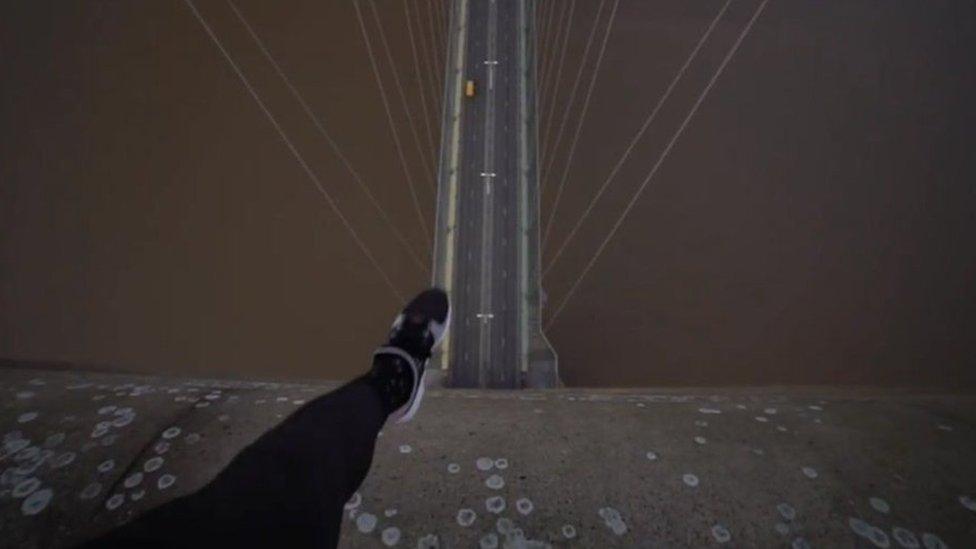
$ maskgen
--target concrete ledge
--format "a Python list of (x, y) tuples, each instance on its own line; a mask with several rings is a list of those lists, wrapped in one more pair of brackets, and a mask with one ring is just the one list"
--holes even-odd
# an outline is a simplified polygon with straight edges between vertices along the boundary
[[(935, 535), (952, 547), (973, 547), (976, 536), (976, 397), (904, 390), (807, 388), (557, 390), (543, 391), (431, 390), (415, 421), (403, 426), (387, 425), (378, 441), (371, 473), (348, 508), (341, 547), (415, 546), (436, 540), (441, 547), (477, 547), (480, 543), (516, 546), (645, 547), (703, 547), (725, 540), (737, 547), (869, 547), (864, 531), (897, 547), (896, 536), (921, 541), (926, 534)], [(51, 371), (0, 369), (0, 429), (4, 444), (0, 452), (0, 538), (4, 547), (65, 547), (123, 522), (145, 510), (203, 485), (248, 442), (333, 385), (205, 380)], [(39, 490), (51, 490), (51, 499), (34, 514), (24, 514), (25, 498), (13, 489), (29, 476), (39, 479)], [(121, 482), (157, 454), (165, 461), (128, 489)], [(359, 529), (358, 517), (370, 514), (377, 526)], [(173, 485), (160, 484), (163, 475), (173, 475)], [(117, 507), (106, 505), (113, 494), (119, 494)], [(162, 434), (175, 426), (179, 431), (169, 439)]]

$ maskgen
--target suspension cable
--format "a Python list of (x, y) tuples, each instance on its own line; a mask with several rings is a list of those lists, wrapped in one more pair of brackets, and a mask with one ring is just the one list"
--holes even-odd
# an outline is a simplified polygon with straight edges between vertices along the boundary
[(556, 196), (550, 212), (549, 218), (542, 241), (542, 247), (544, 248), (550, 235), (553, 224), (574, 158), (575, 151), (588, 110), (597, 79), (604, 57), (609, 38), (611, 34), (617, 10), (619, 6), (619, 0), (614, 0), (614, 4), (610, 14), (601, 46), (585, 96), (581, 112), (578, 117), (577, 124), (557, 190)]
[(233, 0), (227, 0), (228, 4), (269, 62), (276, 71), (334, 153), (366, 196), (382, 219), (390, 228), (399, 242), (406, 250), (412, 259), (422, 272), (426, 272), (427, 268), (420, 259), (416, 251), (404, 235), (396, 226), (388, 214), (375, 197), (359, 173), (352, 165), (337, 143), (325, 128), (319, 116), (315, 114), (262, 40), (239, 9)]
[(345, 227), (357, 245), (380, 275), (385, 283), (400, 302), (405, 300), (392, 282), (390, 278), (379, 264), (370, 250), (346, 217), (342, 213), (337, 204), (325, 188), (319, 178), (311, 169), (301, 154), (287, 136), (282, 127), (265, 104), (242, 71), (196, 7), (192, 0), (184, 0), (186, 4), (214, 43), (231, 66), (250, 94), (274, 127), (286, 145), (310, 179)]
[(567, 101), (554, 145), (550, 149), (550, 153), (544, 150), (542, 156), (548, 159), (541, 175), (540, 194), (544, 192), (545, 188), (555, 155), (562, 137), (565, 126), (567, 122), (570, 110), (574, 101), (586, 62), (599, 24), (599, 20), (606, 0), (601, 0), (594, 18), (594, 23), (589, 35), (569, 97)]
[(626, 217), (673, 147), (725, 68), (736, 52), (767, 4), (770, 0), (762, 0), (752, 17), (741, 32), (715, 72), (674, 134), (654, 165), (614, 224), (609, 233), (598, 248), (546, 323), (546, 329), (550, 326), (565, 307), (569, 299), (573, 296), (582, 280), (591, 269), (604, 250), (607, 244), (614, 236)]
[(687, 69), (696, 57), (699, 51), (721, 19), (729, 6), (732, 0), (726, 1), (698, 41), (694, 48), (650, 113), (639, 130), (633, 138), (624, 153), (617, 162), (568, 235), (562, 242), (547, 266), (543, 271), (543, 277), (550, 271), (569, 243), (579, 230), (609, 185), (628, 158), (636, 145), (655, 118), (666, 101), (683, 76)]
[(396, 149), (404, 175), (407, 180), (409, 192), (411, 196), (415, 212), (420, 222), (424, 237), (430, 247), (431, 236), (425, 219), (422, 213), (417, 195), (415, 190), (412, 176), (407, 163), (393, 117), (392, 112), (378, 68), (359, 5), (359, 0), (353, 0), (353, 4), (372, 68), (380, 93)]

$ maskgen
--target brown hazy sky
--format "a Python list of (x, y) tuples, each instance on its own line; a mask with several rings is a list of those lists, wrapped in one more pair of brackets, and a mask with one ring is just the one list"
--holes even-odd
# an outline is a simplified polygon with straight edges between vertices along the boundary
[[(973, 334), (976, 330), (974, 219), (976, 69), (968, 53), (976, 48), (976, 7), (967, 2), (772, 0), (637, 205), (549, 332), (570, 385), (841, 383), (976, 386)], [(6, 2), (0, 17), (0, 357), (108, 364), (140, 371), (341, 378), (365, 369), (369, 349), (381, 339), (397, 303), (181, 0), (150, 2)], [(418, 249), (425, 246), (350, 2), (239, 0), (238, 5), (397, 223)], [(719, 0), (649, 2), (622, 0), (554, 225), (554, 241), (565, 235), (722, 4)], [(224, 1), (198, 0), (199, 8), (403, 293), (422, 288), (428, 275), (414, 267)], [(560, 300), (655, 160), (757, 4), (754, 0), (733, 0), (728, 12), (574, 243), (545, 282), (551, 302)], [(401, 2), (376, 1), (416, 123), (422, 116)], [(433, 218), (433, 195), (367, 9), (367, 17), (414, 181), (429, 224)], [(563, 109), (598, 1), (579, 0), (555, 112)], [(551, 212), (553, 182), (544, 195), (543, 213)], [(409, 0), (422, 17), (430, 3)]]

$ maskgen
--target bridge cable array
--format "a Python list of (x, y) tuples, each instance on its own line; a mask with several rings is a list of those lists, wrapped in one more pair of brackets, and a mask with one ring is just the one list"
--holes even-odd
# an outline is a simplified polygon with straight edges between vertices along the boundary
[(570, 110), (576, 96), (582, 76), (597, 30), (601, 13), (606, 0), (601, 0), (595, 17), (593, 26), (589, 34), (579, 67), (564, 110), (554, 144), (546, 149), (542, 150), (541, 158), (547, 159), (543, 162), (544, 166), (540, 174), (540, 184), (539, 182), (540, 196), (545, 190), (546, 186), (555, 156), (554, 151), (558, 149), (569, 115)]
[(404, 301), (403, 297), (392, 282), (390, 278), (378, 263), (373, 254), (341, 211), (318, 177), (311, 169), (301, 154), (290, 140), (277, 120), (267, 107), (264, 102), (204, 18), (197, 9), (192, 0), (184, 0), (187, 5), (238, 76), (252, 97), (253, 97), (310, 179), (325, 199), (335, 214), (346, 228), (353, 239), (399, 301)]
[(733, 0), (726, 0), (702, 35), (686, 60), (680, 68), (644, 122), (595, 194), (589, 202), (583, 213), (577, 220), (568, 235), (558, 247), (543, 270), (543, 276), (548, 274), (570, 242), (582, 226), (596, 204), (602, 196), (652, 122), (656, 119), (659, 112), (683, 76), (685, 72), (697, 56), (699, 51), (707, 40), (721, 18), (727, 10)]
[(397, 130), (392, 111), (369, 37), (362, 15), (358, 0), (353, 0), (353, 5), (356, 12), (357, 18), (373, 72), (380, 94), (389, 126), (390, 131), (401, 167), (406, 180), (414, 209), (422, 228), (426, 243), (431, 246), (431, 235), (424, 216), (421, 210), (412, 175), (404, 153), (402, 144)]
[(655, 163), (632, 196), (629, 201), (596, 251), (590, 258), (583, 269), (547, 320), (545, 326), (547, 330), (563, 310), (570, 298), (574, 295), (582, 281), (599, 258), (609, 242), (615, 235), (645, 189), (652, 180), (660, 167), (682, 134), (721, 74), (722, 74), (743, 41), (770, 0), (761, 0), (753, 15), (744, 27), (701, 92), (681, 123), (672, 136)]
[(619, 5), (619, 0), (615, 0), (610, 13), (599, 52), (592, 71), (592, 75), (586, 92), (581, 111), (577, 118), (576, 128), (567, 154), (567, 158), (557, 188), (556, 194), (542, 239), (542, 247), (544, 248), (548, 241), (552, 227), (568, 177), (576, 148), (592, 97), (593, 92), (602, 64)]
[[(186, 5), (267, 118), (309, 179), (394, 296), (400, 302), (404, 301), (403, 296), (376, 258), (374, 253), (358, 233), (335, 199), (308, 163), (260, 95), (192, 0), (184, 0)], [(395, 224), (323, 123), (321, 117), (317, 116), (261, 38), (233, 0), (227, 0), (227, 4), (323, 138), (383, 221), (393, 233), (399, 245), (422, 272), (428, 269), (415, 248)], [(446, 26), (450, 16), (443, 0), (427, 2), (427, 29), (417, 33), (423, 48), (429, 39), (430, 49), (422, 52), (427, 71), (419, 71), (416, 46), (411, 45), (420, 92), (425, 85), (423, 76), (436, 87), (438, 77), (442, 78), (442, 66), (436, 61), (441, 52), (446, 62)], [(434, 186), (432, 166), (436, 159), (430, 111), (427, 110), (427, 99), (421, 94), (422, 112), (431, 156), (423, 150), (403, 88), (373, 0), (368, 0), (371, 5), (374, 19), (378, 28), (407, 118), (432, 190)], [(399, 138), (392, 122), (392, 113), (378, 71), (377, 65), (357, 1), (354, 5), (373, 70), (387, 111), (387, 115), (409, 187), (414, 198), (420, 223), (429, 242), (430, 235), (413, 191), (412, 178), (406, 164)], [(434, 102), (433, 119), (439, 119), (438, 93), (433, 93), (430, 98)], [(404, 0), (405, 16), (410, 17), (409, 0)], [(416, 21), (407, 21), (417, 24), (420, 31), (421, 15), (418, 8)]]
[(314, 113), (304, 98), (283, 70), (266, 45), (253, 28), (233, 0), (226, 1), (264, 55), (325, 140), (356, 183), (366, 196), (384, 222), (391, 230), (398, 241), (402, 245), (416, 265), (424, 272), (426, 268), (415, 249), (393, 222), (386, 211), (380, 204), (359, 173), (352, 165), (337, 143), (325, 128), (319, 116)]

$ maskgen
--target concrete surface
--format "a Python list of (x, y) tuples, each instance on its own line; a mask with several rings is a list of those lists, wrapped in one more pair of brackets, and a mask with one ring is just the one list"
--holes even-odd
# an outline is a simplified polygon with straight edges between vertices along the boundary
[[(976, 546), (976, 401), (975, 397), (857, 389), (802, 388), (798, 389), (568, 390), (541, 392), (432, 390), (416, 421), (405, 427), (387, 427), (379, 440), (372, 472), (350, 505), (341, 545), (352, 547), (423, 546), (435, 538), (444, 547), (531, 546), (527, 539), (557, 546), (604, 547), (695, 547), (719, 545), (746, 547), (939, 547), (932, 535), (952, 547)], [(79, 541), (206, 482), (241, 447), (330, 385), (220, 381), (0, 368), (0, 471), (0, 547), (60, 547)]]

